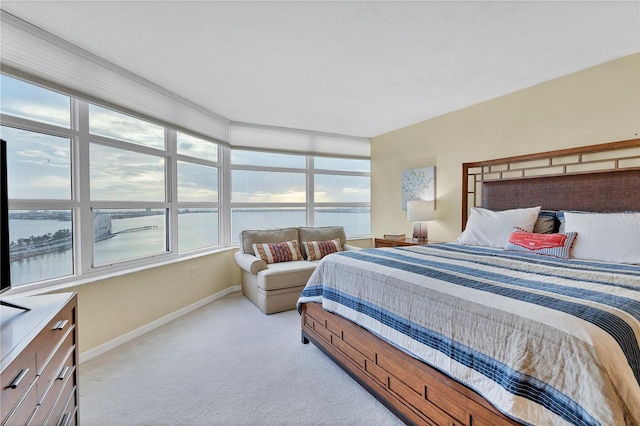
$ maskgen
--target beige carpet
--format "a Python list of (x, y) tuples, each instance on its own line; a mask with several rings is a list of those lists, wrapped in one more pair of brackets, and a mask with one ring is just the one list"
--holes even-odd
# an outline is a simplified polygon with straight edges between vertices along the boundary
[(398, 425), (402, 423), (313, 345), (303, 345), (300, 340), (299, 313), (292, 311), (266, 316), (239, 293), (227, 296), (96, 358), (80, 365), (80, 421), (83, 426), (122, 425)]

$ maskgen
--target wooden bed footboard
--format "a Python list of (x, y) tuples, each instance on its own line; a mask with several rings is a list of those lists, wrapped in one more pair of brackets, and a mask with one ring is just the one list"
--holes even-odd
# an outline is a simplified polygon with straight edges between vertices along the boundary
[(301, 315), (302, 343), (312, 342), (358, 382), (362, 386), (407, 424), (445, 425), (452, 426), (487, 426), (518, 425), (519, 423), (501, 413), (479, 394), (424, 363), (419, 361), (355, 324), (339, 316), (326, 311), (317, 303), (302, 304)]

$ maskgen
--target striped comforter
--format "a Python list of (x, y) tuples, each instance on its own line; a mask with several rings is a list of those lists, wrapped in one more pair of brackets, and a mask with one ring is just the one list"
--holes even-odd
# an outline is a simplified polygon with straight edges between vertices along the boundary
[(596, 425), (639, 425), (640, 418), (640, 266), (579, 261), (447, 243), (436, 245), (362, 250), (337, 253), (323, 258), (302, 293), (298, 303), (320, 302), (324, 308), (358, 324), (417, 358), (437, 368), (475, 390), (506, 414), (524, 423), (545, 425), (558, 424)]

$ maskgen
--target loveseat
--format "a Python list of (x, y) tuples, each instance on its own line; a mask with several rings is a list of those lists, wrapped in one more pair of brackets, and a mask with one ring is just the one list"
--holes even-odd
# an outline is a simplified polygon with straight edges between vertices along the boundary
[[(243, 294), (263, 312), (268, 314), (295, 309), (298, 297), (323, 255), (338, 248), (345, 250), (359, 249), (356, 247), (347, 245), (345, 232), (342, 226), (330, 226), (326, 227), (297, 227), (262, 230), (243, 230), (240, 236), (240, 250), (234, 254), (236, 262), (241, 268)], [(296, 241), (299, 253), (291, 252), (293, 244), (283, 244)], [(263, 251), (258, 254), (265, 258), (257, 257), (254, 247)], [(338, 246), (331, 240), (339, 240)], [(272, 253), (276, 253), (277, 260)], [(301, 260), (294, 260), (300, 256)], [(310, 252), (304, 248), (310, 248)]]

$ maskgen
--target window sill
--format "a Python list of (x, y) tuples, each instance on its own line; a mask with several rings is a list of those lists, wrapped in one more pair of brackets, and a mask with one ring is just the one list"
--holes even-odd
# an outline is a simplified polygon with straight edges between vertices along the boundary
[(209, 250), (196, 252), (179, 256), (165, 257), (154, 262), (139, 263), (134, 265), (130, 264), (119, 268), (113, 267), (106, 271), (102, 271), (76, 276), (64, 277), (43, 282), (15, 286), (1, 295), (3, 299), (7, 296), (12, 297), (24, 297), (55, 292), (63, 291), (70, 288), (88, 284), (98, 281), (117, 277), (159, 267), (187, 261), (198, 258), (238, 249), (237, 243), (236, 245), (222, 246)]

